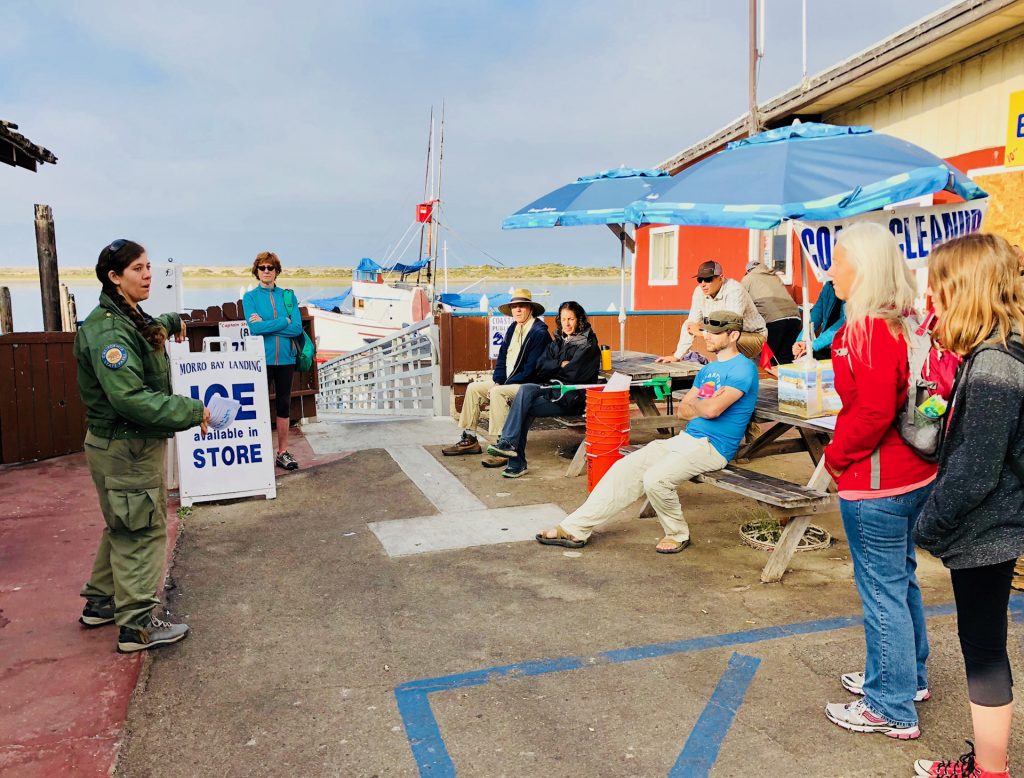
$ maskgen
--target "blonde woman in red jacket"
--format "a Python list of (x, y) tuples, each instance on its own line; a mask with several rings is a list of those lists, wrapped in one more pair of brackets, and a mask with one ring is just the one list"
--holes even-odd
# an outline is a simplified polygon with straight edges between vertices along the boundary
[(858, 698), (854, 702), (827, 704), (826, 715), (835, 724), (855, 732), (875, 732), (903, 740), (921, 736), (914, 702), (929, 699), (926, 662), (929, 653), (921, 594), (916, 577), (914, 527), (935, 478), (937, 466), (923, 461), (901, 440), (894, 425), (897, 412), (907, 401), (908, 367), (905, 314), (911, 311), (914, 294), (911, 272), (891, 233), (879, 224), (859, 224), (843, 230), (837, 239), (830, 274), (838, 297), (845, 300), (846, 324), (837, 332), (832, 348), (835, 385), (844, 405), (837, 419), (834, 441), (825, 449), (825, 464), (838, 486), (841, 514), (854, 565), (854, 578), (862, 601), (866, 643), (865, 670), (843, 674), (841, 684)]

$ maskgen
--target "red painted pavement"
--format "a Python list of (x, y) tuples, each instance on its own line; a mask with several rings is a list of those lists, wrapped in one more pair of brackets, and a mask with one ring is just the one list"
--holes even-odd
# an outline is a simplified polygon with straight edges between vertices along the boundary
[[(112, 625), (86, 631), (77, 622), (83, 603), (77, 593), (88, 578), (102, 526), (97, 497), (82, 453), (20, 466), (0, 466), (0, 777), (35, 778), (108, 776), (114, 764), (132, 694), (139, 676), (143, 655), (120, 655), (115, 652), (117, 629)], [(291, 430), (290, 447), (303, 469), (343, 458), (345, 453), (317, 459), (299, 430)], [(168, 509), (169, 551), (177, 534), (176, 501)]]

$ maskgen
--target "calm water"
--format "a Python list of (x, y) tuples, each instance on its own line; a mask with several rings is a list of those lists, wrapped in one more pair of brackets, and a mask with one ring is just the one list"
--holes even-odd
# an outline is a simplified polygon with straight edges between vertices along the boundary
[[(526, 283), (536, 299), (552, 311), (564, 300), (574, 299), (588, 311), (604, 311), (613, 303), (618, 307), (619, 285), (617, 280), (584, 282), (558, 281)], [(0, 285), (7, 285), (11, 290), (14, 326), (17, 331), (37, 331), (42, 329), (42, 317), (38, 281), (20, 282), (2, 281)], [(240, 284), (190, 284), (186, 280), (184, 293), (185, 309), (202, 308), (240, 299)], [(99, 293), (99, 283), (83, 281), (68, 284), (70, 292), (75, 295), (79, 319), (84, 319), (96, 304)], [(458, 292), (469, 287), (468, 292), (508, 293), (513, 281), (486, 281), (470, 286), (470, 282), (449, 283), (449, 292)], [(300, 300), (339, 294), (343, 287), (293, 281), (292, 285)]]

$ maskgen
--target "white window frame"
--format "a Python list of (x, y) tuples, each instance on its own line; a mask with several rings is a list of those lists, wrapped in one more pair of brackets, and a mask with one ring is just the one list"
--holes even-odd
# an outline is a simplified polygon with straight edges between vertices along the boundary
[[(649, 243), (648, 282), (649, 286), (677, 286), (679, 273), (679, 226), (667, 226), (665, 227), (651, 228), (649, 232), (650, 238)], [(655, 278), (655, 264), (654, 251), (655, 235), (671, 234), (670, 244), (674, 253), (673, 273), (671, 278)]]

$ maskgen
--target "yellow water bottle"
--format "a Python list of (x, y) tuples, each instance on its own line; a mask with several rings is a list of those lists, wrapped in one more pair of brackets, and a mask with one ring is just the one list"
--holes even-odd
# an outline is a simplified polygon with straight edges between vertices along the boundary
[(601, 353), (601, 369), (604, 371), (612, 371), (612, 352), (609, 345), (603, 345), (600, 347)]

